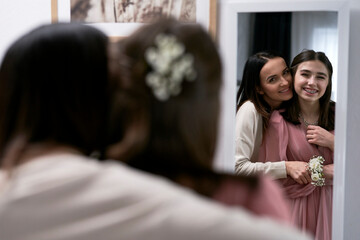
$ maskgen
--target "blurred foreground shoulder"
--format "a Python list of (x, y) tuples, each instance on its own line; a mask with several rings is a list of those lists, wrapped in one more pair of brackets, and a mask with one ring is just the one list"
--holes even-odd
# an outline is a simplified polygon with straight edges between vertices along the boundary
[(126, 239), (147, 240), (172, 239), (176, 240), (191, 239), (230, 239), (310, 239), (297, 230), (285, 227), (279, 223), (269, 219), (256, 217), (240, 208), (226, 208), (199, 196), (164, 179), (132, 169), (115, 162), (100, 163), (82, 156), (67, 154), (46, 156), (36, 159), (17, 168), (2, 190), (0, 201), (0, 239), (21, 239), (34, 240), (57, 239), (61, 240), (70, 239), (84, 240), (95, 239)]

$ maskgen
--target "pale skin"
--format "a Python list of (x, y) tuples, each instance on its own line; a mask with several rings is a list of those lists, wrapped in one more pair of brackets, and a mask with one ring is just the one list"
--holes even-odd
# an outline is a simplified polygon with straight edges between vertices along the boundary
[[(304, 62), (299, 65), (295, 74), (294, 85), (294, 89), (298, 95), (301, 114), (307, 122), (316, 122), (319, 116), (320, 108), (319, 100), (324, 94), (329, 81), (328, 74), (328, 70), (322, 62), (317, 60), (315, 61), (308, 61)], [(309, 125), (307, 128), (307, 132), (306, 136), (309, 143), (325, 147), (327, 147), (333, 151), (334, 149), (334, 135), (321, 127), (313, 125)], [(307, 170), (306, 162), (294, 161), (286, 161), (286, 168), (287, 174), (300, 184), (307, 184), (311, 182), (311, 178), (309, 173)], [(332, 179), (334, 169), (332, 164), (324, 166), (323, 171), (325, 178)]]
[(273, 110), (279, 107), (283, 101), (286, 101), (292, 98), (293, 94), (292, 93), (292, 78), (289, 70), (283, 58), (278, 57), (269, 60), (263, 67), (260, 72), (260, 84), (261, 88), (256, 91), (263, 96), (264, 100), (270, 105)]

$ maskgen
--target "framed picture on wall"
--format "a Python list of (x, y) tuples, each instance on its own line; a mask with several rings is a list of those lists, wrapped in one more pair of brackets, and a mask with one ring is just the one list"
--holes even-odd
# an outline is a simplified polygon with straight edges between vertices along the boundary
[(199, 23), (209, 30), (214, 37), (216, 32), (216, 10), (217, 0), (60, 0), (51, 0), (52, 22), (80, 22), (85, 24), (89, 24), (105, 32), (108, 36), (118, 38), (126, 37), (139, 27), (144, 24), (148, 23), (161, 16), (171, 16), (183, 22), (192, 23)]

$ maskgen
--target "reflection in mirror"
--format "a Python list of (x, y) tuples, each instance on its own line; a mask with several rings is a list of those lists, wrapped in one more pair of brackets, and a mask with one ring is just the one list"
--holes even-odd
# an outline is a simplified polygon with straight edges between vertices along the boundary
[[(330, 101), (330, 95), (334, 101), (336, 97), (336, 80), (338, 39), (337, 28), (337, 12), (275, 12), (273, 13), (238, 13), (238, 61), (237, 80), (240, 90), (237, 99), (240, 108), (237, 112), (236, 119), (235, 145), (236, 151), (236, 173), (241, 174), (266, 173), (278, 180), (290, 202), (292, 214), (292, 223), (313, 234), (316, 239), (331, 239), (332, 190), (333, 168), (334, 133), (334, 102)], [(291, 102), (285, 106), (280, 105), (292, 97), (291, 86), (291, 76), (283, 59), (289, 63), (294, 75), (294, 87), (296, 94)], [(265, 50), (279, 52), (284, 58), (280, 57)], [(283, 107), (286, 111), (272, 111)], [(259, 55), (254, 53), (264, 52)]]
[(336, 102), (337, 76), (338, 54), (338, 39), (337, 16), (337, 12), (325, 11), (314, 11), (312, 12), (301, 12), (263, 13), (238, 13), (238, 31), (237, 72), (238, 87), (243, 73), (243, 68), (248, 57), (253, 54), (262, 50), (275, 50), (281, 53), (285, 58), (288, 63), (300, 52), (304, 49), (312, 49), (316, 51), (324, 51), (333, 65), (332, 92), (332, 99)]

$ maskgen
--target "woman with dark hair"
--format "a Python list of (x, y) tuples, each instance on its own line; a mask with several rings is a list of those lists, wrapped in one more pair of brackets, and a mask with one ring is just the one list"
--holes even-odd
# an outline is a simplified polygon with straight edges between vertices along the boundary
[(311, 50), (305, 50), (296, 56), (292, 62), (291, 66), (294, 78), (294, 97), (290, 105), (283, 111), (274, 111), (269, 122), (264, 141), (259, 154), (259, 160), (268, 161), (281, 161), (291, 162), (295, 160), (302, 162), (302, 169), (299, 169), (301, 175), (306, 171), (311, 178), (288, 178), (280, 180), (290, 202), (292, 211), (292, 222), (305, 231), (309, 231), (314, 234), (315, 239), (331, 239), (332, 199), (333, 185), (332, 187), (333, 171), (334, 127), (335, 109), (335, 104), (330, 100), (331, 90), (332, 65), (324, 53)]
[[(58, 146), (74, 146), (83, 154), (88, 155), (94, 151), (103, 152), (105, 145), (108, 97), (107, 68), (107, 37), (93, 28), (87, 28), (74, 25), (59, 24), (52, 26), (43, 26), (29, 33), (15, 42), (8, 50), (1, 65), (0, 78), (0, 130), (0, 166), (4, 169), (10, 169), (27, 161), (25, 156), (32, 146), (40, 147), (42, 143), (51, 148)], [(94, 89), (98, 90), (95, 98)], [(15, 154), (10, 156), (10, 152)]]
[[(0, 239), (28, 240), (69, 239), (79, 240), (106, 239), (152, 240), (167, 239), (238, 239), (240, 235), (250, 239), (263, 239), (272, 236), (277, 239), (288, 239), (294, 235), (298, 240), (307, 238), (292, 229), (283, 229), (276, 223), (254, 217), (239, 209), (227, 209), (200, 198), (162, 179), (130, 169), (120, 164), (108, 161), (101, 163), (88, 155), (94, 152), (102, 153), (106, 147), (106, 142), (110, 84), (108, 80), (107, 49), (107, 37), (101, 32), (89, 26), (72, 24), (54, 24), (40, 27), (23, 36), (8, 49), (0, 69)], [(254, 231), (255, 227), (264, 230), (261, 234)]]
[(288, 174), (293, 177), (297, 162), (288, 163), (284, 161), (272, 162), (264, 162), (258, 161), (258, 157), (259, 149), (263, 139), (263, 135), (266, 130), (270, 116), (273, 110), (284, 106), (283, 103), (291, 99), (293, 95), (292, 90), (292, 77), (289, 69), (285, 61), (279, 54), (269, 51), (264, 51), (253, 55), (247, 61), (244, 68), (243, 78), (237, 94), (237, 103), (236, 126), (235, 139), (236, 137), (235, 170), (238, 175), (250, 175), (266, 173), (270, 175), (275, 179), (286, 178)]
[(187, 25), (181, 24), (174, 20), (167, 19), (143, 28), (123, 41), (119, 45), (118, 54), (123, 59), (121, 63), (122, 68), (116, 69), (117, 61), (115, 63), (115, 72), (119, 72), (119, 91), (114, 105), (110, 131), (114, 137), (112, 141), (117, 142), (121, 136), (121, 141), (113, 146), (109, 151), (110, 158), (123, 159), (131, 166), (156, 174), (164, 176), (175, 182), (188, 187), (203, 195), (227, 204), (242, 206), (257, 214), (270, 216), (286, 222), (288, 214), (285, 203), (282, 199), (282, 194), (275, 183), (266, 177), (246, 177), (236, 176), (214, 172), (212, 168), (216, 144), (219, 109), (219, 90), (221, 86), (221, 65), (220, 58), (214, 43), (208, 33), (197, 24)]

